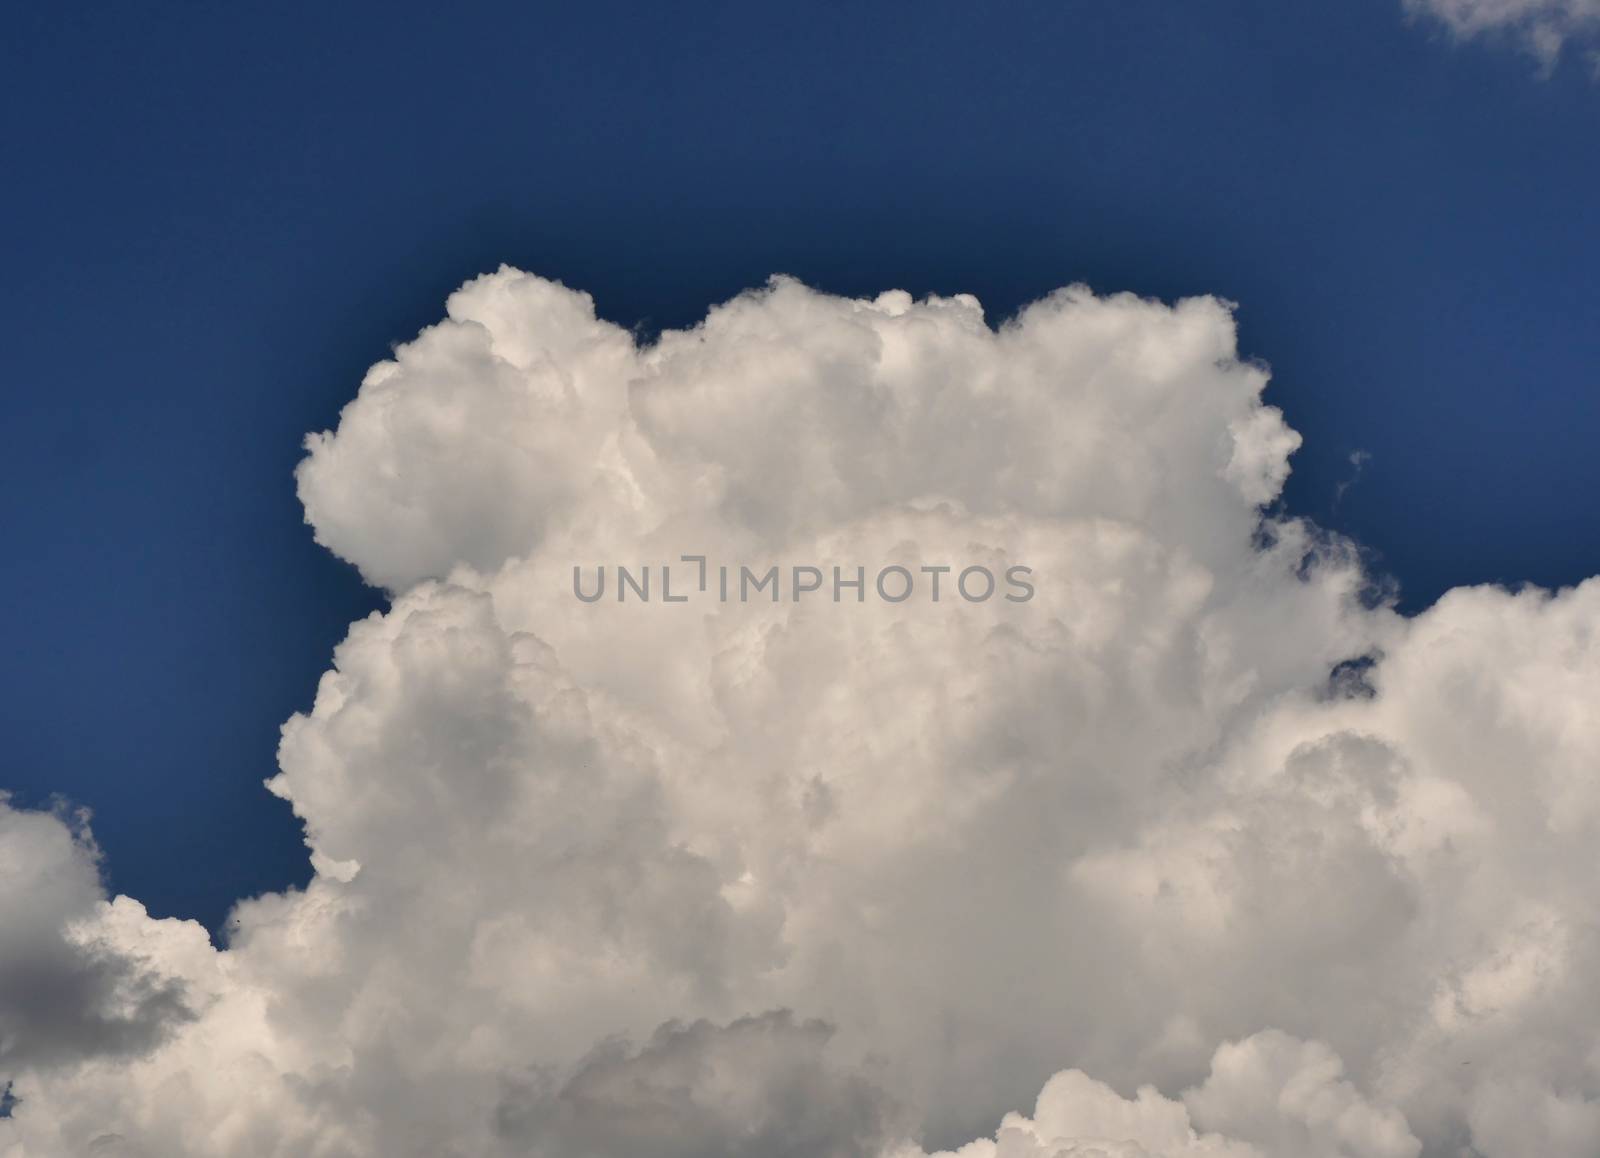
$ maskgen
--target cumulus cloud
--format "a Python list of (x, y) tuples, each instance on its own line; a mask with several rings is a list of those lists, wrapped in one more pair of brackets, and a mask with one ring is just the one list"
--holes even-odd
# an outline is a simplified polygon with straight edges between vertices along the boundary
[(1546, 69), (1553, 67), (1567, 42), (1576, 38), (1591, 37), (1600, 27), (1600, 0), (1404, 0), (1408, 10), (1439, 20), (1455, 35), (1462, 38), (1499, 34), (1513, 35), (1532, 52)]
[(832, 1029), (819, 1021), (799, 1023), (785, 1010), (718, 1025), (703, 1021), (690, 1025), (665, 1023), (637, 1053), (621, 1040), (601, 1045), (556, 1092), (547, 1092), (532, 1084), (515, 1087), (496, 1111), (503, 1132), (524, 1142), (531, 1153), (560, 1158), (581, 1154), (602, 1158), (730, 1158), (758, 1154), (770, 1158), (871, 1158), (892, 1141), (894, 1108), (869, 1076), (837, 1069), (824, 1055)]
[(125, 897), (108, 905), (98, 877), (98, 855), (83, 815), (16, 810), (0, 792), (0, 931), (0, 1075), (19, 1069), (67, 1065), (84, 1059), (140, 1053), (154, 1045), (171, 1029), (191, 1016), (181, 981), (156, 967), (157, 954), (140, 945), (136, 930), (144, 913)]
[[(1378, 598), (1352, 546), (1273, 508), (1299, 439), (1263, 399), (1265, 369), (1238, 356), (1230, 307), (1210, 298), (1168, 304), (1066, 288), (994, 329), (971, 297), (842, 299), (781, 278), (644, 347), (562, 285), (505, 268), (453, 294), (446, 318), (370, 372), (335, 430), (311, 437), (298, 486), (317, 539), (392, 593), (390, 609), (351, 626), (309, 710), (285, 725), (273, 789), (303, 820), (314, 876), (306, 889), (241, 902), (221, 950), (192, 927), (99, 898), (92, 872), (13, 943), (49, 953), (77, 912), (136, 972), (189, 1011), (111, 1048), (62, 1047), (99, 1000), (90, 986), (0, 1070), (18, 1100), (0, 1127), (0, 1156), (241, 1157), (729, 1155), (1190, 1158), (1515, 1158), (1600, 1152), (1600, 1050), (1588, 984), (1600, 962), (1591, 855), (1600, 822), (1600, 582), (1561, 592), (1461, 589), (1409, 620)], [(971, 597), (959, 574), (1028, 568), (1031, 598)], [(779, 597), (721, 598), (721, 567), (775, 573)], [(32, 1009), (28, 976), (0, 970), (0, 1009)], [(596, 603), (574, 597), (573, 574), (606, 568), (612, 583)], [(918, 585), (900, 602), (873, 589), (894, 567)], [(31, 874), (66, 854), (28, 845), (17, 856)], [(651, 573), (649, 600), (616, 581)]]
[[(1342, 1063), (1324, 1044), (1300, 1041), (1275, 1030), (1218, 1048), (1205, 1082), (1173, 1100), (1147, 1084), (1129, 1099), (1077, 1069), (1057, 1074), (1043, 1087), (1032, 1118), (1008, 1114), (993, 1141), (981, 1140), (933, 1158), (1262, 1158), (1267, 1155), (1294, 1155), (1300, 1158), (1417, 1158), (1421, 1146), (1395, 1108), (1372, 1105), (1342, 1077)], [(919, 1149), (907, 1149), (894, 1158), (926, 1158)]]

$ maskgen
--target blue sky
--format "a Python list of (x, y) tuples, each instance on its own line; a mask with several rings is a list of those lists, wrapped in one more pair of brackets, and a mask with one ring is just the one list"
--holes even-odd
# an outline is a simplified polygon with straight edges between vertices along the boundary
[(8, 644), (0, 698), (9, 742), (0, 781), (28, 805), (57, 793), (92, 809), (112, 888), (215, 927), (234, 898), (304, 879), (304, 851), (288, 808), (265, 794), (280, 722), (309, 703), (334, 642), (380, 598), (310, 539), (290, 478), (304, 433), (331, 426), (368, 365), (436, 318), (450, 289), (503, 260), (591, 291), (605, 317), (651, 329), (694, 322), (709, 304), (782, 270), (832, 292), (974, 292), (996, 321), (1049, 288), (1075, 281), (1166, 298), (1212, 292), (1239, 303), (1242, 350), (1273, 366), (1270, 399), (1304, 435), (1286, 505), (1362, 541), (1416, 610), (1453, 584), (1525, 580), (1559, 586), (1600, 571), (1600, 398), (1593, 272), (1600, 267), (1600, 88), (1573, 52), (1547, 78), (1513, 42), (1458, 43), (1390, 0), (1313, 4), (1126, 2), (969, 5), (425, 5), (13, 7), (0, 51), (6, 379), (0, 430)]

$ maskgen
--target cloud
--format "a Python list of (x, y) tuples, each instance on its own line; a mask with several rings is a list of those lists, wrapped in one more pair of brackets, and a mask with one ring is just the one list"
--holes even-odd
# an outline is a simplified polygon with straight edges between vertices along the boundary
[(867, 1075), (836, 1070), (824, 1055), (832, 1029), (821, 1022), (798, 1022), (783, 1010), (719, 1026), (706, 1022), (661, 1025), (645, 1047), (633, 1053), (623, 1041), (606, 1042), (587, 1058), (559, 1090), (548, 1094), (531, 1085), (513, 1089), (496, 1111), (503, 1132), (540, 1155), (604, 1158), (729, 1158), (758, 1154), (771, 1158), (870, 1158), (892, 1141), (893, 1107)]
[(1345, 495), (1360, 479), (1372, 457), (1370, 452), (1358, 449), (1349, 454), (1348, 461), (1352, 469), (1349, 477), (1336, 483), (1331, 505), (1333, 509), (1337, 510)]
[[(1268, 1154), (1306, 1158), (1417, 1158), (1422, 1144), (1411, 1134), (1402, 1115), (1391, 1107), (1374, 1106), (1342, 1077), (1342, 1063), (1324, 1044), (1299, 1041), (1278, 1031), (1265, 1031), (1240, 1042), (1223, 1044), (1214, 1055), (1207, 1080), (1173, 1100), (1147, 1085), (1132, 1098), (1122, 1098), (1112, 1088), (1075, 1069), (1052, 1076), (1039, 1096), (1033, 1118), (1007, 1114), (993, 1142), (981, 1140), (934, 1158), (1262, 1158)], [(926, 1158), (919, 1150), (907, 1149), (894, 1158)]]
[(1600, 26), (1600, 0), (1403, 0), (1409, 10), (1429, 16), (1443, 23), (1454, 35), (1463, 39), (1494, 34), (1508, 34), (1517, 38), (1548, 69), (1554, 67), (1565, 45), (1573, 39), (1592, 36)]
[(68, 1065), (81, 1060), (141, 1053), (192, 1016), (180, 980), (162, 973), (135, 939), (122, 935), (144, 916), (135, 904), (123, 899), (109, 906), (99, 883), (97, 851), (83, 816), (16, 810), (1, 793), (0, 797), (0, 916), (0, 1072)]
[[(701, 325), (641, 347), (574, 290), (505, 268), (454, 293), (445, 319), (371, 371), (334, 431), (312, 437), (297, 482), (317, 538), (393, 593), (390, 609), (352, 625), (308, 711), (285, 724), (273, 789), (302, 818), (315, 875), (306, 889), (241, 902), (220, 951), (192, 927), (82, 893), (109, 943), (181, 993), (192, 1015), (115, 1052), (40, 1048), (7, 1070), (19, 1102), (0, 1126), (3, 1158), (561, 1154), (901, 1155), (967, 1146), (962, 1158), (1213, 1153), (1271, 1158), (1591, 1155), (1600, 1148), (1600, 1057), (1589, 980), (1600, 962), (1591, 860), (1599, 817), (1600, 581), (1562, 592), (1461, 589), (1409, 620), (1376, 598), (1353, 545), (1272, 510), (1299, 438), (1262, 399), (1266, 371), (1238, 356), (1229, 306), (1058, 291), (994, 329), (971, 297), (842, 299), (782, 278), (713, 309)], [(651, 599), (575, 599), (572, 569), (652, 571)], [(1030, 568), (1032, 599), (964, 597), (960, 570)], [(780, 568), (781, 598), (719, 599), (719, 567)], [(902, 603), (868, 592), (894, 566), (920, 584)], [(829, 588), (795, 598), (794, 568), (814, 566)], [(54, 918), (31, 925), (27, 944), (52, 945)], [(833, 566), (865, 587), (833, 599)], [(25, 978), (0, 1003), (27, 1005)]]

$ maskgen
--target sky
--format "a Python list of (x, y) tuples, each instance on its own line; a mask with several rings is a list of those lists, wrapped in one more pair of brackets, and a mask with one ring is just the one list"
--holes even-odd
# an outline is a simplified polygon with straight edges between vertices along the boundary
[[(649, 365), (648, 375), (737, 374), (737, 338), (808, 324), (840, 341), (839, 373), (860, 369), (838, 301), (973, 295), (992, 326), (1059, 288), (1082, 283), (1095, 295), (1035, 323), (1041, 362), (1067, 377), (1095, 359), (1090, 319), (1173, 346), (1175, 363), (1228, 401), (1172, 410), (1236, 449), (1227, 502), (1207, 490), (1206, 447), (1164, 427), (1115, 458), (1078, 449), (1150, 417), (1086, 395), (1081, 416), (1027, 412), (1064, 447), (1060, 486), (1121, 496), (1070, 510), (973, 481), (1012, 464), (966, 458), (941, 426), (927, 437), (951, 462), (948, 477), (897, 460), (877, 482), (896, 500), (946, 487), (983, 519), (1121, 518), (1246, 594), (1218, 628), (1246, 656), (1253, 633), (1288, 632), (1281, 668), (1263, 658), (1256, 695), (1302, 687), (1337, 661), (1390, 648), (1412, 681), (1431, 679), (1424, 653), (1384, 612), (1344, 619), (1325, 604), (1352, 586), (1393, 583), (1396, 613), (1418, 616), (1453, 588), (1485, 583), (1570, 586), (1600, 572), (1600, 329), (1590, 323), (1600, 248), (1600, 99), (1588, 2), (1058, 3), (793, 6), (695, 4), (13, 7), (0, 43), (6, 388), (0, 402), (0, 596), (11, 611), (0, 698), (9, 743), (0, 774), (17, 818), (51, 805), (88, 809), (101, 858), (87, 878), (51, 827), (6, 829), (54, 865), (67, 909), (103, 892), (138, 898), (185, 962), (202, 952), (159, 920), (189, 917), (221, 939), (236, 900), (268, 894), (244, 919), (271, 960), (277, 893), (341, 879), (340, 847), (414, 838), (406, 825), (341, 828), (354, 805), (317, 779), (330, 752), (425, 774), (393, 736), (369, 751), (312, 709), (333, 651), (357, 621), (403, 597), (472, 637), (479, 604), (415, 587), (463, 562), (481, 570), (461, 587), (541, 634), (569, 666), (586, 641), (556, 625), (569, 609), (519, 603), (514, 560), (547, 551), (541, 518), (582, 509), (620, 545), (625, 516), (473, 447), (490, 472), (460, 484), (428, 474), (429, 455), (468, 436), (346, 413), (368, 370), (440, 320), (452, 292), (504, 264), (592, 295), (596, 349), (687, 329), (775, 273), (799, 280), (727, 321), (727, 363)], [(1456, 1105), (1417, 1077), (1378, 1080), (1376, 1055), (1429, 1049), (1299, 1018), (1292, 1039), (1243, 1011), (1194, 1008), (1146, 1036), (1198, 1034), (1151, 1071), (1190, 1090), (1160, 1110), (1266, 1146), (1228, 1065), (1325, 1067), (1337, 1047), (1363, 1090), (1344, 1090), (1377, 1141), (1349, 1153), (1406, 1156), (1467, 1129), (1497, 1158), (1521, 1103)], [(812, 978), (760, 993), (696, 963), (753, 1003), (639, 1009), (628, 1024), (710, 1015), (568, 1074), (556, 1094), (526, 1088), (497, 1110), (511, 1136), (540, 1131), (547, 1104), (689, 1052), (745, 1051), (792, 1039), (802, 1059), (823, 1048), (799, 996), (821, 994), (835, 1022), (866, 999)], [(1456, 675), (1523, 659), (1507, 623), (1553, 646), (1586, 630), (1569, 603), (1536, 614), (1469, 594), (1420, 622)], [(1221, 547), (1259, 503), (1348, 537), (1360, 560), (1332, 559), (1310, 593), (1285, 594)], [(665, 460), (699, 461), (764, 493), (741, 448), (665, 400), (637, 420)], [(1000, 1106), (1048, 1117), (1013, 1097), (1070, 1062), (1024, 1040), (1005, 1079), (932, 1125), (940, 1144), (967, 1138)], [(517, 435), (574, 478), (611, 452), (614, 414), (584, 411)], [(584, 311), (541, 281), (489, 281), (451, 301), (508, 344), (517, 311)], [(1169, 816), (1140, 813), (1124, 849), (1085, 853), (1069, 872), (1092, 893), (1169, 835), (1177, 849), (1203, 840)], [(1133, 1041), (1086, 1051), (1116, 1089), (1068, 1076), (1047, 1090), (1113, 1113), (1141, 1075)], [(460, 376), (467, 431), (525, 419), (495, 401), (472, 354), (441, 339), (435, 355)], [(1420, 692), (1375, 722), (1443, 766), (1454, 757)], [(874, 1092), (784, 1053), (775, 1070), (881, 1124)], [(968, 316), (957, 308), (927, 316), (969, 368), (1027, 377), (1016, 351), (960, 346)], [(820, 499), (785, 523), (772, 495), (759, 535), (859, 534)], [(1261, 733), (1176, 724), (1188, 755), (1227, 742), (1261, 763), (1281, 756)], [(382, 649), (413, 646), (396, 625), (352, 637), (340, 669), (386, 671)], [(886, 1081), (901, 1100), (962, 1085), (964, 1061)], [(176, 966), (148, 1000), (152, 1026), (204, 984)], [(572, 678), (627, 705), (639, 689), (598, 659)], [(783, 464), (783, 434), (713, 396), (756, 445)], [(552, 362), (613, 391), (620, 371), (563, 348)], [(706, 534), (741, 543), (739, 517), (683, 499)], [(792, 416), (821, 445), (853, 445), (824, 408)], [(1132, 354), (1108, 373), (1165, 390), (1165, 371)], [(281, 795), (326, 826), (314, 875), (301, 824)], [(585, 1021), (557, 1035), (571, 1059), (608, 1030)], [(1216, 305), (1187, 313), (1108, 297), (1123, 292), (1168, 303), (1209, 294)], [(731, 922), (729, 958), (759, 957), (760, 933)], [(1003, 426), (1039, 477), (1054, 477), (1022, 427)], [(705, 709), (646, 697), (621, 716)], [(1581, 689), (1549, 673), (1551, 703), (1582, 704)], [(1483, 744), (1511, 763), (1555, 747)], [(455, 727), (437, 688), (418, 710)], [(958, 410), (980, 428), (994, 416), (964, 394)], [(1363, 847), (1334, 867), (1377, 875)], [(1491, 644), (1449, 652), (1480, 621)], [(911, 1051), (928, 1043), (888, 1029), (882, 1041)], [(1151, 606), (1188, 606), (1178, 581)], [(69, 1017), (58, 1043), (95, 1036)], [(953, 544), (950, 526), (902, 531)], [(980, 1001), (951, 1014), (982, 1021), (994, 1011)], [(640, 855), (674, 863), (664, 836)], [(340, 431), (307, 458), (308, 433)]]

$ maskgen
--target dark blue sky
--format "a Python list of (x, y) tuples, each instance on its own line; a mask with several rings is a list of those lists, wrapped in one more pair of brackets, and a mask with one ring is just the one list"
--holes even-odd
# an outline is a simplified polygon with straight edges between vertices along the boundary
[[(297, 825), (266, 791), (280, 721), (309, 702), (345, 625), (379, 600), (310, 540), (290, 479), (303, 433), (331, 425), (369, 363), (440, 315), (446, 292), (504, 260), (590, 290), (607, 317), (652, 328), (693, 322), (706, 306), (781, 269), (833, 291), (973, 291), (997, 318), (1071, 280), (1165, 297), (1213, 291), (1240, 303), (1243, 350), (1273, 365), (1272, 398), (1305, 435), (1287, 504), (1370, 545), (1414, 609), (1456, 583), (1522, 579), (1561, 585), (1600, 571), (1600, 327), (1593, 323), (1600, 256), (1600, 86), (1573, 60), (1545, 81), (1507, 44), (1458, 46), (1404, 18), (1398, 1), (1053, 0), (1035, 3), (295, 5), (9, 6), (0, 45), (5, 392), (0, 413), (0, 598), (7, 609), (1, 783), (30, 805), (57, 793), (93, 809), (112, 888), (215, 927), (233, 898), (306, 878)], [(1356, 449), (1371, 463), (1335, 506)]]

